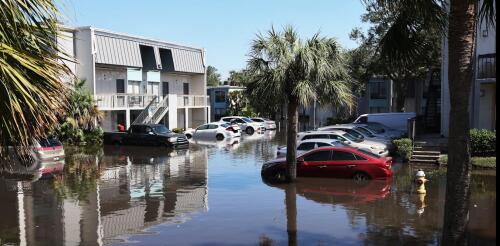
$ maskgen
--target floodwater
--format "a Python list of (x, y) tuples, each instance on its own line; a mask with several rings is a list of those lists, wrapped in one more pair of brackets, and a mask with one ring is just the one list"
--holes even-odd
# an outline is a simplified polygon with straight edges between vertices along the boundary
[[(6, 175), (0, 179), (0, 245), (260, 245), (439, 245), (444, 206), (445, 178), (439, 171), (428, 171), (427, 195), (421, 196), (414, 193), (415, 187), (412, 181), (415, 170), (402, 163), (393, 166), (396, 173), (392, 180), (372, 181), (362, 185), (340, 179), (299, 179), (297, 183), (289, 185), (268, 185), (260, 178), (260, 169), (263, 162), (274, 157), (278, 145), (284, 144), (283, 133), (267, 132), (230, 141), (196, 141), (186, 150), (168, 151), (164, 148), (107, 146), (97, 149), (66, 149), (67, 155), (65, 162), (42, 164), (23, 172), (20, 176)], [(496, 176), (494, 171), (474, 172), (473, 178), (468, 239), (471, 245), (496, 244)]]

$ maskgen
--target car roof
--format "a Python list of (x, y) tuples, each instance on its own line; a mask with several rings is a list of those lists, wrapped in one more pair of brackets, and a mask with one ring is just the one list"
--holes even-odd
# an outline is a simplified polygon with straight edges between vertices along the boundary
[(326, 126), (318, 129), (322, 129), (337, 128), (345, 128), (352, 129), (356, 127), (357, 126), (345, 124), (338, 124), (336, 125)]
[(339, 142), (338, 140), (332, 139), (306, 139), (308, 140), (304, 140), (300, 141), (300, 145), (302, 143), (314, 142), (318, 142), (331, 144), (333, 142)]
[[(358, 152), (358, 148), (353, 147), (349, 146), (323, 146), (321, 147), (315, 148), (301, 154), (298, 156), (302, 156), (312, 152), (315, 152), (321, 150), (346, 150), (354, 152), (357, 154)], [(364, 155), (366, 154), (362, 153), (360, 154), (364, 154)]]
[(325, 131), (311, 131), (301, 132), (297, 134), (300, 135), (298, 134), (302, 135), (319, 134), (329, 134), (327, 133), (334, 134), (344, 134), (345, 132), (341, 130), (329, 130)]

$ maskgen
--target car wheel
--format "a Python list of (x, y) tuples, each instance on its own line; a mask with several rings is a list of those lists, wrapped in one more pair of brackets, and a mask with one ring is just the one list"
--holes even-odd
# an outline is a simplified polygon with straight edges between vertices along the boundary
[(251, 127), (247, 127), (246, 130), (245, 130), (248, 135), (252, 135), (254, 133), (254, 129)]
[(363, 172), (358, 172), (353, 175), (353, 179), (355, 182), (362, 183), (367, 182), (370, 178), (370, 176)]
[(216, 137), (216, 139), (220, 141), (224, 139), (224, 136), (221, 134), (217, 134)]
[(187, 139), (191, 139), (192, 137), (192, 135), (190, 134), (185, 134), (185, 135)]

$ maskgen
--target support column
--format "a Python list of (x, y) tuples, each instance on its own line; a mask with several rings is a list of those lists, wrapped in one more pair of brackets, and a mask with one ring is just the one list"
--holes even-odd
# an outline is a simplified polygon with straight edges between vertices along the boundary
[(130, 119), (130, 110), (128, 109), (126, 109), (125, 112), (126, 129), (130, 129), (129, 128), (131, 124)]
[(188, 129), (189, 128), (188, 119), (189, 121), (188, 112), (188, 108), (184, 108), (185, 112), (184, 110), (184, 129)]
[(210, 109), (211, 109), (210, 107), (206, 107), (205, 110), (205, 123), (210, 123), (211, 121), (211, 113)]
[(167, 111), (168, 116), (169, 128), (172, 129), (179, 127), (177, 123), (178, 110), (177, 101), (177, 95), (175, 94), (169, 94), (168, 97), (168, 113)]

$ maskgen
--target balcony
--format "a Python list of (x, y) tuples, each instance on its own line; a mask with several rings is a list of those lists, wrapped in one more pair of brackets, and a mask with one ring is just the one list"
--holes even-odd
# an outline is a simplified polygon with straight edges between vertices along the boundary
[(208, 96), (202, 95), (178, 95), (177, 98), (177, 105), (179, 108), (190, 107), (205, 107), (210, 105), (209, 98)]
[(478, 79), (496, 79), (496, 55), (494, 52), (493, 54), (489, 54), (479, 55), (478, 57), (477, 78)]
[(99, 94), (94, 96), (95, 100), (99, 109), (103, 110), (124, 109), (144, 109), (152, 100), (156, 98), (156, 95), (146, 94), (126, 94), (118, 93), (116, 94)]

